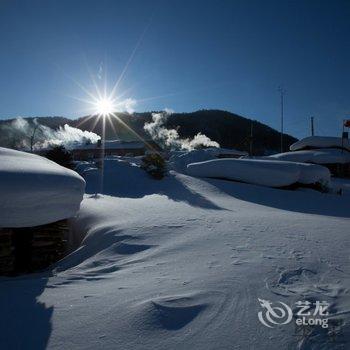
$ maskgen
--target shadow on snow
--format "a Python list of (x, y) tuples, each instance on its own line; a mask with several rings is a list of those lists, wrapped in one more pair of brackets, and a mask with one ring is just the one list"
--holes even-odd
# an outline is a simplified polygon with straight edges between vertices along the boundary
[(350, 212), (349, 197), (322, 193), (312, 190), (289, 190), (272, 188), (217, 179), (206, 179), (204, 180), (224, 193), (240, 200), (278, 209), (295, 212), (309, 214), (329, 216), (350, 218)]
[(35, 349), (37, 350), (46, 349), (52, 329), (51, 320), (53, 312), (53, 307), (48, 307), (42, 302), (38, 301), (38, 297), (42, 294), (47, 283), (48, 276), (42, 274), (38, 275), (34, 274), (32, 275), (13, 278), (4, 278), (0, 279), (0, 341), (0, 349)]
[(147, 195), (158, 194), (167, 196), (170, 200), (185, 202), (192, 206), (205, 209), (222, 210), (228, 210), (215, 204), (214, 202), (186, 186), (183, 182), (178, 180), (175, 176), (171, 175), (167, 176), (161, 180), (152, 179), (144, 170), (126, 164), (121, 167), (119, 162), (117, 170), (112, 168), (106, 167), (104, 172), (103, 185), (102, 187), (99, 177), (101, 172), (93, 171), (84, 176), (87, 182), (86, 191), (87, 194), (101, 193), (112, 196), (128, 198), (141, 198)]

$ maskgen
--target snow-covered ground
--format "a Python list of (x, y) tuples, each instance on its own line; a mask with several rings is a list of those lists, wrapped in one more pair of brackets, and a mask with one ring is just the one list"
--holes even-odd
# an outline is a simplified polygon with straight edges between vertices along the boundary
[[(56, 266), (54, 271), (15, 278), (0, 278), (0, 349), (274, 349), (345, 349), (350, 347), (349, 323), (350, 319), (350, 263), (349, 259), (350, 243), (350, 195), (344, 190), (344, 195), (324, 194), (311, 190), (289, 191), (214, 179), (199, 179), (173, 171), (162, 181), (153, 180), (137, 166), (116, 160), (106, 161), (104, 182), (98, 181), (100, 172), (84, 164), (87, 192), (77, 217), (72, 222), (73, 232), (71, 244), (76, 249)], [(318, 327), (297, 327), (292, 323), (268, 328), (258, 321), (258, 312), (263, 311), (257, 298), (292, 305), (297, 301), (326, 301), (331, 303), (329, 329)], [(348, 181), (336, 181), (338, 187), (348, 187)], [(102, 185), (104, 194), (95, 196)]]

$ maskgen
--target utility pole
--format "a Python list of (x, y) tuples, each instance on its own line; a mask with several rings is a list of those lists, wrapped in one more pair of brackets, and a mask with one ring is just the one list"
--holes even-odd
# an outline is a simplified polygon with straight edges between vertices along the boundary
[(344, 150), (344, 146), (345, 130), (345, 126), (346, 122), (344, 118), (343, 120), (342, 131), (342, 154)]
[(281, 138), (280, 143), (281, 153), (283, 153), (283, 141), (284, 123), (284, 97), (286, 90), (282, 87), (280, 85), (278, 89), (280, 93), (280, 97), (281, 119), (281, 130), (280, 135), (281, 133)]
[(311, 123), (311, 135), (314, 136), (314, 117), (311, 117), (310, 121)]
[(251, 121), (250, 134), (250, 156), (254, 155), (253, 154), (253, 120)]

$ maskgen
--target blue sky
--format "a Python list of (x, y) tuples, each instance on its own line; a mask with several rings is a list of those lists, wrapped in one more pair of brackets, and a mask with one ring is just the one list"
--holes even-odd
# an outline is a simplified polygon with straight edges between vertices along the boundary
[[(298, 137), (309, 135), (309, 117), (314, 115), (316, 135), (338, 135), (341, 129), (341, 120), (350, 116), (350, 1), (206, 1), (136, 0), (120, 1), (61, 0), (29, 1), (0, 0), (0, 117), (61, 115), (73, 118), (86, 115), (87, 104), (74, 98), (89, 98), (75, 82), (92, 91), (91, 74), (100, 85), (99, 75), (105, 75), (110, 89), (129, 61), (129, 65), (118, 87), (118, 93), (136, 100), (135, 111), (158, 110), (168, 108), (181, 112), (212, 108), (228, 110), (263, 122), (279, 129), (279, 101), (278, 86), (282, 84), (287, 91), (285, 99), (285, 131)], [(129, 60), (135, 48), (134, 56)]]

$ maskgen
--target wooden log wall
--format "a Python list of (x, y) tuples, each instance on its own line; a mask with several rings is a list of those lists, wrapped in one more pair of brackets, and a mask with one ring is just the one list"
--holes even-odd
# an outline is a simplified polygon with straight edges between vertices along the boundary
[(67, 249), (67, 241), (69, 230), (66, 219), (50, 224), (27, 228), (0, 228), (0, 275), (8, 276), (39, 271), (45, 269), (62, 258), (65, 254)]

